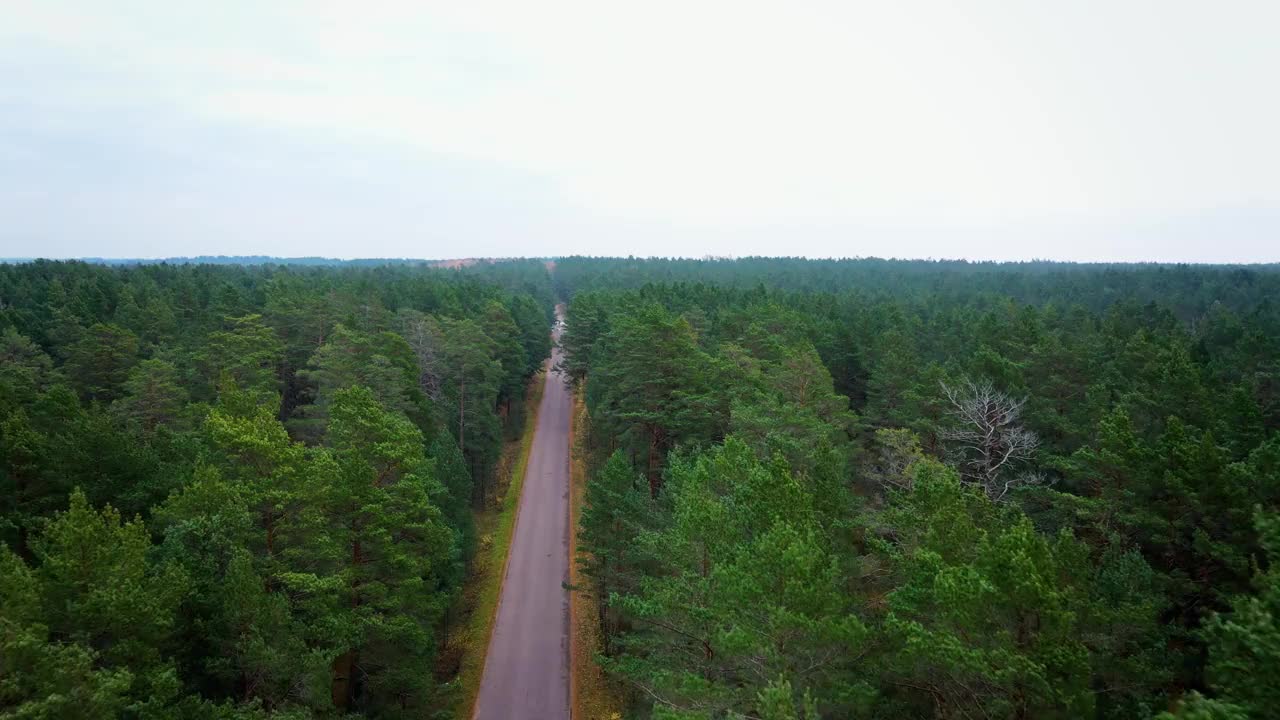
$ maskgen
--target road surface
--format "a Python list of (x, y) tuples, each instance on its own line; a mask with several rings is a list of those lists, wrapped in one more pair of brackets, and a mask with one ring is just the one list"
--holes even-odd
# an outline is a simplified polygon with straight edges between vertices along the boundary
[[(564, 587), (568, 580), (569, 518), (568, 514), (570, 397), (560, 372), (546, 372), (535, 434), (528, 462), (496, 622), (489, 646), (474, 716), (478, 720), (567, 720), (569, 716), (569, 596)], [(553, 349), (552, 368), (560, 362), (560, 349)]]

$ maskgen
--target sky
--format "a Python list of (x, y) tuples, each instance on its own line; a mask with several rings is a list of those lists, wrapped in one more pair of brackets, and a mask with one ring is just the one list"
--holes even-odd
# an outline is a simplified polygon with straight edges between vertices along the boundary
[(1208, 262), (1280, 262), (1280, 3), (1267, 1), (1083, 0), (1056, 3), (1009, 0), (574, 2), (433, 2), (0, 0), (0, 257), (153, 257), (231, 255), (428, 258), (589, 255), (887, 257)]

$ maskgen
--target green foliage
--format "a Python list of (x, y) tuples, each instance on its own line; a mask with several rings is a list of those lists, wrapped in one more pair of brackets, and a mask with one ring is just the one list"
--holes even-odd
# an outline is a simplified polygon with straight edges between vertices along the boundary
[(143, 360), (133, 369), (124, 385), (124, 396), (113, 404), (115, 410), (130, 421), (136, 422), (147, 431), (153, 431), (159, 426), (172, 424), (178, 420), (187, 401), (187, 393), (181, 385), (178, 370), (172, 363), (157, 359)]
[[(1275, 705), (1228, 686), (1270, 667), (1263, 614), (1242, 609), (1267, 597), (1253, 573), (1264, 539), (1251, 521), (1255, 507), (1280, 510), (1280, 389), (1275, 358), (1280, 351), (1280, 308), (1265, 297), (1280, 290), (1276, 269), (769, 259), (710, 261), (567, 258), (557, 262), (555, 281), (569, 303), (563, 368), (586, 389), (590, 420), (588, 500), (579, 531), (594, 588), (605, 594), (600, 617), (605, 664), (656, 717), (1153, 717), (1181, 696), (1180, 716), (1236, 717)], [(804, 507), (813, 533), (786, 541), (839, 567), (843, 605), (821, 612), (821, 622), (859, 622), (866, 640), (832, 653), (831, 679), (815, 684), (782, 674), (745, 678), (717, 634), (721, 621), (750, 629), (769, 616), (747, 585), (721, 596), (712, 581), (728, 565), (713, 552), (723, 532), (723, 547), (750, 548), (755, 564), (768, 567), (769, 548), (757, 544)], [(941, 463), (957, 461), (954, 407), (943, 391), (968, 377), (1025, 402), (1016, 423), (1038, 440), (1009, 476), (1018, 492), (973, 492)], [(764, 526), (739, 536), (739, 502), (752, 477), (723, 466), (709, 475), (732, 479), (700, 503), (680, 489), (692, 466), (742, 452), (767, 467), (781, 457), (807, 499), (773, 497)], [(689, 548), (706, 548), (710, 568), (703, 579)], [(769, 654), (753, 647), (758, 670)], [(695, 524), (682, 513), (703, 508)], [(651, 500), (636, 479), (649, 479)]]
[[(895, 647), (890, 655), (889, 682), (917, 696), (912, 705), (927, 698), (939, 716), (975, 714), (999, 717), (1079, 717), (1092, 712), (1087, 649), (1081, 641), (1081, 619), (1087, 609), (1085, 551), (1068, 533), (1051, 539), (1037, 533), (1026, 518), (1007, 519), (962, 484), (954, 471), (927, 461), (917, 467), (913, 492), (898, 497), (901, 505), (890, 510), (890, 525), (912, 529), (889, 549), (889, 565), (898, 576), (895, 589), (889, 594), (885, 630)], [(893, 521), (910, 516), (916, 521), (911, 527)]]
[[(442, 616), (448, 600), (445, 583), (458, 550), (454, 533), (445, 525), (439, 507), (432, 500), (445, 492), (424, 452), (422, 434), (405, 417), (382, 408), (369, 388), (357, 387), (336, 391), (331, 410), (330, 440), (338, 470), (335, 505), (330, 516), (346, 559), (342, 574), (356, 644), (339, 663), (349, 660), (347, 690), (352, 703), (382, 714), (396, 707), (402, 713), (429, 707), (433, 697), (431, 669), (434, 627)], [(358, 665), (363, 677), (350, 676)]]
[(1217, 615), (1207, 623), (1204, 631), (1210, 650), (1208, 673), (1210, 685), (1233, 703), (1237, 704), (1251, 717), (1264, 717), (1272, 713), (1280, 701), (1280, 567), (1276, 564), (1280, 557), (1280, 516), (1259, 514), (1256, 521), (1270, 566), (1255, 577), (1256, 595), (1240, 595), (1232, 599), (1230, 612)]
[(608, 666), (654, 694), (666, 706), (715, 715), (728, 712), (755, 715), (763, 704), (777, 709), (776, 684), (781, 677), (799, 692), (823, 698), (828, 711), (839, 714), (864, 701), (871, 690), (863, 683), (850, 680), (849, 671), (857, 666), (857, 650), (867, 640), (868, 630), (849, 610), (837, 561), (825, 544), (810, 497), (780, 458), (763, 464), (742, 441), (731, 438), (721, 447), (695, 459), (673, 460), (666, 492), (671, 496), (671, 518), (667, 527), (641, 532), (635, 544), (656, 564), (633, 591), (612, 599), (638, 628), (617, 639), (625, 654)]
[(423, 370), (431, 374), (430, 385), (434, 390), (443, 424), (451, 431), (466, 459), (472, 475), (477, 481), (474, 487), (476, 505), (484, 504), (487, 496), (484, 480), (489, 476), (500, 452), (501, 438), (501, 424), (494, 411), (501, 399), (504, 370), (502, 362), (494, 356), (498, 348), (479, 322), (468, 319), (456, 320), (446, 318), (428, 319), (422, 328), (423, 344), (429, 359)]
[[(336, 716), (424, 717), (447, 708), (447, 685), (436, 675), (437, 626), (460, 586), (471, 544), (472, 471), (486, 471), (500, 443), (501, 389), (519, 388), (545, 355), (551, 307), (549, 278), (540, 262), (464, 273), (416, 267), (289, 268), (276, 266), (145, 265), (109, 268), (72, 262), (0, 266), (0, 555), (0, 718), (103, 717), (251, 720)], [(467, 390), (468, 458), (445, 428), (458, 412), (430, 393), (418, 351), (396, 316), (415, 313), (436, 326), (467, 329), (456, 337), (477, 385)]]
[(64, 372), (73, 382), (84, 398), (89, 401), (110, 402), (121, 394), (122, 387), (137, 359), (139, 348), (137, 337), (131, 332), (111, 324), (95, 323), (68, 349)]
[(313, 442), (320, 440), (328, 421), (329, 408), (337, 391), (356, 386), (367, 387), (374, 392), (380, 403), (413, 419), (425, 430), (429, 430), (428, 413), (422, 393), (416, 386), (418, 367), (411, 350), (403, 338), (390, 332), (369, 336), (352, 331), (339, 323), (328, 339), (312, 356), (306, 369), (298, 372), (298, 376), (313, 386), (314, 402), (297, 409), (299, 420), (291, 424), (296, 433)]
[(619, 631), (620, 614), (608, 602), (612, 593), (627, 594), (635, 591), (643, 570), (656, 562), (634, 540), (642, 531), (652, 529), (658, 518), (657, 509), (642, 475), (634, 470), (621, 451), (616, 451), (587, 486), (577, 532), (580, 545), (585, 554), (578, 560), (584, 571), (593, 581), (592, 586), (597, 595), (605, 652), (610, 652), (612, 638)]
[[(456, 592), (472, 544), (469, 505), (485, 502), (504, 433), (520, 424), (522, 388), (548, 354), (553, 290), (568, 302), (563, 368), (586, 389), (588, 485), (579, 538), (601, 611), (603, 664), (633, 689), (637, 715), (657, 717), (1156, 717), (1267, 717), (1275, 705), (1275, 516), (1280, 506), (1280, 279), (1275, 267), (1137, 266), (774, 259), (712, 261), (560, 258), (551, 274), (541, 261), (498, 262), (445, 271), (402, 263), (115, 266), (43, 261), (0, 267), (0, 548), (0, 716), (237, 718), (430, 715), (446, 702), (434, 662), (436, 624)], [(950, 406), (941, 388), (966, 377), (1026, 400), (1020, 420), (1041, 442), (1020, 469), (1044, 481), (994, 502), (964, 487), (945, 466)]]
[(67, 717), (85, 712), (110, 716), (128, 711), (141, 717), (163, 717), (177, 696), (174, 668), (161, 653), (173, 633), (176, 607), (188, 590), (187, 578), (180, 568), (170, 563), (152, 567), (145, 560), (151, 541), (140, 521), (123, 523), (118, 513), (108, 506), (100, 512), (91, 508), (82, 492), (72, 493), (69, 510), (56, 515), (31, 544), (38, 564), (33, 571), (7, 549), (0, 549), (0, 586), (5, 588), (0, 614), (0, 665), (6, 669), (5, 680), (0, 681), (0, 712), (15, 717)]
[(35, 343), (12, 328), (6, 328), (0, 336), (0, 406), (7, 409), (22, 403), (30, 403), (36, 393), (43, 391), (54, 379), (52, 359)]
[(511, 313), (504, 305), (496, 301), (491, 301), (485, 310), (480, 322), (484, 333), (494, 345), (492, 353), (501, 365), (502, 371), (499, 387), (499, 401), (509, 403), (524, 392), (524, 379), (530, 370), (525, 348), (521, 342), (520, 330), (516, 325)]
[(689, 322), (655, 305), (648, 305), (614, 318), (610, 329), (593, 347), (593, 392), (587, 396), (595, 423), (617, 438), (637, 457), (642, 457), (651, 492), (656, 494), (661, 483), (662, 462), (666, 453), (680, 443), (712, 441), (721, 437), (727, 422), (726, 398), (716, 393), (716, 379), (719, 369), (708, 355), (699, 348)]
[(1164, 712), (1157, 716), (1156, 720), (1250, 720), (1250, 715), (1240, 707), (1226, 702), (1207, 698), (1194, 691), (1180, 701), (1176, 710), (1172, 712)]
[(260, 401), (268, 401), (278, 392), (277, 369), (282, 360), (283, 346), (259, 314), (225, 318), (224, 328), (211, 333), (203, 347), (197, 360), (208, 386), (216, 391), (228, 387), (234, 387), (253, 396)]

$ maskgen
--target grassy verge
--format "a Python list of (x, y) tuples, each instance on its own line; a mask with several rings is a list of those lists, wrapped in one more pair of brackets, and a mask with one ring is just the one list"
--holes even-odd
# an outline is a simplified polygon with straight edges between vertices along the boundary
[(545, 371), (532, 378), (526, 393), (526, 413), (524, 430), (518, 442), (511, 442), (505, 447), (497, 474), (496, 507), (475, 513), (478, 548), (463, 591), (464, 627), (453, 640), (461, 657), (457, 680), (458, 701), (454, 715), (458, 720), (468, 720), (472, 715), (482, 677), (486, 653), (495, 620), (516, 519), (521, 489), (537, 423), (545, 376)]
[(623, 703), (618, 693), (595, 661), (595, 655), (600, 647), (597, 598), (590, 590), (590, 579), (583, 574), (578, 566), (577, 529), (586, 489), (585, 439), (587, 414), (581, 391), (575, 393), (571, 415), (570, 494), (570, 585), (576, 589), (570, 595), (570, 647), (571, 719), (576, 720), (616, 720), (622, 716)]

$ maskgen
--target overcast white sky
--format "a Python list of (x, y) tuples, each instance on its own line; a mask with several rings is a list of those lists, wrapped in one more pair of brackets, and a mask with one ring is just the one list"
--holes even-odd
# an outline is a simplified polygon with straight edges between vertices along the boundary
[(440, 257), (586, 254), (867, 256), (1199, 261), (1280, 261), (1280, 2), (1089, 1), (665, 2), (227, 2), (0, 0), (0, 257), (151, 257), (208, 254)]

